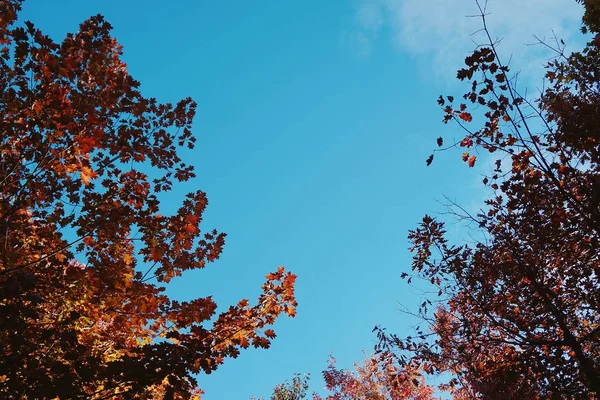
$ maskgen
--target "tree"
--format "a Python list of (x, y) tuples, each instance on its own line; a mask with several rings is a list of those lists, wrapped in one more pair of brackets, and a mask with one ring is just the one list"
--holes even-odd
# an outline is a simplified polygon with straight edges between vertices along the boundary
[[(270, 400), (301, 400), (306, 398), (308, 388), (309, 374), (303, 376), (295, 373), (290, 383), (286, 382), (276, 385), (270, 398)], [(256, 399), (252, 396), (251, 400), (265, 400), (262, 398)]]
[[(330, 356), (328, 368), (323, 372), (326, 389), (331, 393), (324, 398), (316, 393), (312, 394), (312, 400), (433, 400), (433, 389), (425, 383), (423, 375), (417, 370), (410, 368), (399, 369), (394, 364), (394, 359), (391, 354), (379, 354), (366, 358), (362, 364), (354, 363), (354, 370), (340, 369), (336, 367), (336, 361), (334, 357)], [(309, 375), (302, 376), (295, 374), (290, 384), (286, 382), (275, 387), (270, 400), (301, 400), (306, 398), (308, 388)]]
[(337, 361), (331, 356), (329, 366), (323, 373), (327, 389), (332, 393), (323, 399), (320, 395), (313, 395), (313, 400), (433, 400), (433, 389), (425, 383), (422, 374), (417, 370), (410, 368), (399, 369), (394, 364), (394, 359), (388, 354), (380, 354), (365, 358), (363, 364), (355, 364), (355, 371), (338, 369), (335, 365)]
[(101, 399), (187, 398), (200, 395), (193, 375), (214, 371), (226, 357), (236, 357), (243, 347), (267, 347), (276, 334), (268, 327), (280, 314), (295, 315), (294, 276), (281, 268), (269, 274), (255, 306), (243, 299), (213, 319), (217, 306), (210, 296), (181, 303), (164, 294), (168, 282), (186, 270), (199, 269), (220, 257), (226, 234), (199, 230), (207, 199), (203, 191), (190, 192), (174, 215), (161, 215), (160, 201), (176, 182), (185, 182), (194, 176), (194, 168), (180, 159), (181, 148), (195, 148), (191, 127), (196, 105), (189, 97), (175, 104), (160, 104), (156, 99), (143, 97), (121, 58), (121, 47), (110, 34), (111, 27), (99, 14), (82, 23), (78, 31), (57, 44), (27, 21), (23, 26), (16, 24), (22, 0), (2, 0), (0, 8), (0, 216), (0, 398), (74, 398)]
[[(414, 254), (412, 268), (416, 277), (425, 279), (438, 289), (438, 298), (429, 298), (418, 312), (431, 330), (421, 329), (415, 337), (404, 338), (379, 330), (380, 350), (395, 351), (401, 363), (420, 366), (430, 374), (450, 373), (452, 377), (446, 388), (458, 398), (506, 399), (565, 398), (591, 399), (600, 397), (600, 1), (584, 1), (583, 32), (591, 35), (585, 50), (566, 56), (560, 39), (555, 44), (540, 43), (557, 51), (557, 57), (548, 64), (546, 75), (548, 87), (534, 100), (518, 93), (516, 78), (501, 61), (496, 46), (487, 28), (485, 3), (477, 1), (488, 42), (465, 59), (466, 67), (458, 71), (457, 79), (470, 81), (470, 89), (463, 97), (465, 102), (457, 106), (452, 96), (438, 98), (445, 113), (444, 122), (455, 121), (465, 133), (464, 138), (448, 147), (466, 147), (462, 160), (475, 167), (478, 152), (499, 154), (493, 174), (482, 179), (492, 194), (478, 216), (459, 209), (456, 214), (469, 221), (482, 232), (482, 239), (474, 245), (465, 243), (454, 245), (447, 240), (443, 223), (426, 215), (418, 228), (409, 234)], [(476, 121), (483, 121), (477, 130), (470, 127)], [(444, 147), (444, 138), (438, 138), (438, 146)]]

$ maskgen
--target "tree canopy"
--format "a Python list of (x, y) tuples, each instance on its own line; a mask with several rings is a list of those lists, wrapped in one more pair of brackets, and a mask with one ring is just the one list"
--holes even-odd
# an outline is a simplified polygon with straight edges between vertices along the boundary
[[(27, 21), (18, 22), (22, 0), (0, 0), (0, 283), (0, 397), (30, 399), (198, 399), (202, 393), (196, 381), (197, 374), (209, 374), (248, 347), (267, 348), (276, 335), (271, 326), (282, 313), (291, 317), (296, 314), (295, 276), (281, 267), (268, 274), (256, 302), (243, 299), (221, 312), (210, 295), (183, 302), (167, 294), (170, 281), (190, 270), (202, 269), (220, 257), (227, 235), (201, 224), (209, 199), (198, 189), (184, 196), (173, 213), (163, 204), (174, 188), (195, 178), (195, 166), (186, 164), (183, 153), (196, 147), (192, 124), (197, 104), (190, 97), (173, 104), (145, 97), (122, 59), (122, 48), (111, 34), (111, 26), (100, 14), (87, 19), (61, 42), (56, 42)], [(543, 89), (534, 97), (521, 91), (515, 74), (501, 56), (487, 24), (486, 0), (477, 0), (486, 41), (469, 54), (456, 77), (468, 87), (462, 97), (439, 96), (445, 123), (453, 122), (463, 133), (458, 141), (439, 136), (436, 152), (459, 149), (466, 167), (482, 169), (482, 183), (489, 197), (476, 214), (453, 204), (454, 216), (479, 231), (472, 243), (450, 241), (443, 219), (426, 216), (409, 235), (413, 255), (412, 274), (403, 273), (409, 284), (417, 277), (435, 289), (416, 312), (424, 323), (408, 338), (377, 328), (379, 352), (351, 370), (338, 368), (333, 357), (323, 374), (328, 395), (313, 394), (313, 400), (375, 399), (380, 400), (433, 400), (437, 389), (448, 391), (454, 399), (592, 399), (600, 397), (600, 0), (577, 0), (583, 5), (582, 30), (588, 40), (583, 50), (567, 54), (560, 38), (553, 43), (539, 42), (556, 54), (546, 67)], [(297, 376), (274, 389), (271, 400), (300, 400), (308, 395), (308, 377)], [(426, 378), (434, 376), (446, 381), (434, 388)], [(482, 168), (482, 160), (494, 166), (491, 173)], [(427, 166), (434, 164), (434, 154), (425, 160)]]
[(56, 398), (116, 399), (175, 398), (186, 399), (200, 394), (194, 375), (214, 371), (228, 357), (236, 357), (242, 349), (250, 346), (267, 348), (275, 334), (269, 327), (281, 313), (295, 316), (294, 276), (282, 267), (267, 276), (256, 304), (243, 299), (215, 317), (217, 306), (210, 296), (179, 302), (164, 293), (169, 281), (187, 270), (200, 269), (219, 258), (225, 242), (225, 233), (201, 229), (200, 224), (208, 202), (204, 191), (188, 193), (173, 216), (162, 213), (161, 200), (173, 187), (194, 177), (194, 167), (182, 162), (181, 149), (193, 149), (196, 141), (191, 129), (196, 105), (190, 97), (173, 105), (143, 96), (122, 59), (122, 48), (111, 35), (111, 25), (99, 14), (83, 22), (77, 30), (58, 44), (29, 22), (17, 23), (21, 0), (0, 1), (0, 210), (0, 397), (31, 399)]
[[(600, 1), (584, 1), (583, 31), (590, 39), (583, 50), (566, 55), (562, 41), (541, 44), (552, 48), (557, 56), (546, 67), (546, 86), (536, 99), (519, 92), (515, 76), (502, 61), (486, 24), (485, 2), (477, 2), (488, 42), (478, 47), (465, 60), (465, 67), (458, 71), (457, 78), (470, 83), (461, 103), (452, 96), (440, 97), (438, 101), (445, 113), (444, 122), (455, 121), (465, 134), (459, 142), (449, 144), (441, 137), (436, 141), (441, 150), (463, 147), (462, 161), (475, 168), (478, 154), (489, 154), (495, 166), (493, 173), (482, 180), (492, 193), (479, 214), (473, 215), (462, 209), (455, 210), (458, 217), (472, 223), (482, 234), (476, 244), (449, 242), (443, 222), (428, 216), (409, 234), (414, 254), (412, 268), (416, 276), (425, 279), (438, 290), (438, 298), (431, 297), (421, 306), (420, 315), (429, 326), (408, 339), (379, 330), (380, 350), (395, 351), (402, 363), (419, 365), (430, 374), (450, 373), (452, 377), (446, 388), (459, 398), (511, 399), (536, 398), (595, 398), (600, 396), (600, 255)], [(433, 154), (426, 162), (431, 165)]]

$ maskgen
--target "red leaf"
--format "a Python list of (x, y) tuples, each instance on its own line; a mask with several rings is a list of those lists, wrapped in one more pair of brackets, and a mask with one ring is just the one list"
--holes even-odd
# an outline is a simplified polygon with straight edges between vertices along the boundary
[(274, 339), (276, 336), (276, 334), (272, 329), (268, 329), (264, 331), (265, 336), (270, 337), (268, 338)]
[(466, 112), (462, 112), (459, 114), (459, 118), (460, 118), (466, 122), (471, 122), (472, 120), (472, 115), (470, 113)]
[(473, 141), (471, 137), (466, 137), (460, 142), (460, 146), (462, 147), (466, 147), (469, 148), (473, 146)]

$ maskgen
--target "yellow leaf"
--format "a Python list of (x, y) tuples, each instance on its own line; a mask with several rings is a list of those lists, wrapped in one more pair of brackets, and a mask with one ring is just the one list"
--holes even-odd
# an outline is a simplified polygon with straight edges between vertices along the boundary
[(125, 263), (129, 265), (132, 264), (132, 263), (134, 259), (132, 255), (133, 254), (127, 253), (124, 255), (124, 259)]
[(92, 171), (90, 167), (85, 166), (81, 168), (81, 173), (80, 171), (81, 178), (84, 184), (88, 186), (90, 179), (94, 179), (98, 176), (97, 172), (93, 171)]

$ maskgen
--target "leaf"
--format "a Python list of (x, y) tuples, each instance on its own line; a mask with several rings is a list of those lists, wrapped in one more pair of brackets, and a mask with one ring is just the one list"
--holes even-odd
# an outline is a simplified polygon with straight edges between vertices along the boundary
[[(466, 137), (460, 142), (460, 146), (463, 147), (465, 147), (469, 148), (473, 146), (473, 141), (471, 137)], [(465, 161), (464, 159), (463, 161)]]
[(185, 220), (188, 224), (197, 225), (199, 221), (199, 217), (196, 215), (192, 214), (188, 214), (189, 215), (186, 215)]
[(442, 147), (443, 145), (443, 139), (442, 137), (438, 137), (437, 139), (437, 143), (438, 147)]
[(294, 274), (288, 273), (285, 277), (283, 282), (282, 285), (285, 290), (290, 291), (294, 289), (294, 287), (296, 279), (296, 275)]
[(265, 336), (270, 337), (268, 338), (274, 339), (276, 336), (275, 332), (271, 329), (268, 329), (264, 331)]
[(184, 226), (183, 228), (185, 232), (191, 233), (193, 234), (198, 232), (198, 228), (194, 225), (189, 223), (185, 225)]
[(427, 164), (425, 165), (430, 166), (433, 160), (434, 155), (432, 154), (427, 158), (426, 163)]
[(41, 102), (37, 101), (33, 104), (32, 108), (35, 114), (39, 116), (39, 114), (40, 116), (43, 109), (43, 106)]
[(466, 122), (472, 122), (472, 118), (473, 119), (471, 114), (467, 112), (462, 112), (459, 114), (459, 118)]
[(98, 177), (97, 173), (91, 170), (91, 168), (84, 166), (82, 168), (80, 173), (81, 179), (85, 185), (89, 185), (90, 179), (94, 179)]
[(468, 166), (470, 167), (474, 167), (476, 160), (476, 156), (471, 156), (468, 160)]
[(125, 263), (129, 265), (133, 263), (134, 259), (134, 258), (131, 253), (125, 253), (125, 255), (123, 257)]

